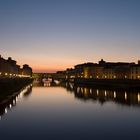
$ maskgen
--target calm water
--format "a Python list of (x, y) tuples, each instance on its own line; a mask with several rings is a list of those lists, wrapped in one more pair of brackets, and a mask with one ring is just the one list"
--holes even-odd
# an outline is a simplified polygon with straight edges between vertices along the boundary
[(17, 139), (22, 140), (20, 139), (28, 140), (26, 139), (51, 140), (59, 139), (61, 140), (65, 139), (78, 140), (88, 140), (109, 139), (126, 140), (130, 139), (135, 140), (140, 139), (140, 92), (125, 91), (103, 90), (91, 88), (75, 87), (71, 84), (66, 84), (66, 85), (55, 87), (31, 87), (29, 86), (22, 91), (8, 102), (0, 104), (0, 113), (1, 117), (0, 124), (0, 139), (3, 140)]

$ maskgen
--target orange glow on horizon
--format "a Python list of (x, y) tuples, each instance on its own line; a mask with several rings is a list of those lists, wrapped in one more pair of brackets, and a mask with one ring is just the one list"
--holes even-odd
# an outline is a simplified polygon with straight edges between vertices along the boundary
[[(18, 55), (8, 55), (13, 58), (12, 59), (17, 61), (17, 64), (21, 66), (21, 68), (23, 64), (28, 64), (33, 70), (33, 72), (41, 73), (45, 72), (44, 73), (48, 72), (49, 73), (53, 73), (57, 71), (62, 71), (67, 69), (68, 68), (73, 68), (75, 65), (90, 62), (97, 63), (102, 59), (103, 59), (107, 62), (133, 62), (137, 63), (138, 62), (138, 58), (137, 56), (133, 57), (123, 55), (123, 57), (121, 57), (116, 54), (111, 54), (106, 56), (104, 55), (94, 54), (93, 52), (93, 58), (92, 55), (85, 55), (84, 57), (82, 56), (77, 56), (77, 58), (74, 58), (72, 54), (71, 57), (72, 58), (67, 58), (64, 56), (63, 55), (60, 59), (60, 55), (58, 58), (54, 58), (54, 57), (48, 59), (47, 56), (43, 58), (40, 56), (36, 57), (31, 55), (26, 55), (28, 56), (23, 55), (22, 57)], [(2, 55), (3, 58), (7, 59), (8, 56), (6, 56)], [(61, 58), (63, 57), (63, 59)]]

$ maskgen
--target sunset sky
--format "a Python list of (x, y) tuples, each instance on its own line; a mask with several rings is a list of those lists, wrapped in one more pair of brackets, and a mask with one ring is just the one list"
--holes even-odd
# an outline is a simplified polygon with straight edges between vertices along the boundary
[(77, 64), (87, 62), (98, 62), (102, 58), (107, 61), (115, 61), (136, 62), (140, 57), (140, 0), (0, 0), (0, 54), (5, 58), (10, 56), (14, 59), (21, 65), (25, 63), (29, 64), (33, 68), (34, 72), (53, 72), (59, 70), (64, 70), (69, 67), (72, 67)]

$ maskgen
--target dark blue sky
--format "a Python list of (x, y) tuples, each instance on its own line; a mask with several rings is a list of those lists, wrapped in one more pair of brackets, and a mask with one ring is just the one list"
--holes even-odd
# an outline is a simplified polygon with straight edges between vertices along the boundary
[(0, 0), (0, 47), (1, 55), (4, 57), (12, 56), (14, 58), (21, 64), (28, 63), (33, 67), (35, 71), (50, 71), (62, 69), (73, 66), (75, 64), (89, 61), (96, 62), (100, 59), (103, 58), (108, 61), (137, 61), (140, 57), (140, 0)]

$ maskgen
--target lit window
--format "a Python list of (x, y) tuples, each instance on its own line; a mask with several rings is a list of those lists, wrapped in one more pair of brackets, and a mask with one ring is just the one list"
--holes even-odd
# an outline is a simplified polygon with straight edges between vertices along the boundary
[(9, 73), (5, 73), (6, 77), (8, 74)]

